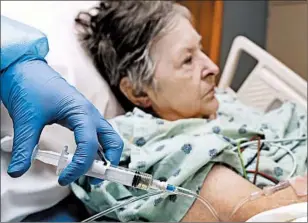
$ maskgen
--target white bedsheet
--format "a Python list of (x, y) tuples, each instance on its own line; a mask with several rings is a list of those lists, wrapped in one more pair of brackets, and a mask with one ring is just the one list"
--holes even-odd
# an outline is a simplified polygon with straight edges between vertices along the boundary
[(245, 222), (307, 222), (307, 202), (303, 202), (303, 203), (294, 204), (274, 209), (260, 213), (254, 216)]

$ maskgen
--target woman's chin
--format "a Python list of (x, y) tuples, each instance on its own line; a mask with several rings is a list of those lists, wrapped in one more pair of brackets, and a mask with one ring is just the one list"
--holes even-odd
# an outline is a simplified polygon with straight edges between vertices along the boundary
[(203, 111), (204, 109), (204, 113), (203, 113), (205, 117), (207, 117), (211, 119), (215, 119), (216, 118), (216, 114), (218, 110), (219, 106), (219, 103), (215, 96), (214, 96), (212, 100), (208, 101), (205, 105)]

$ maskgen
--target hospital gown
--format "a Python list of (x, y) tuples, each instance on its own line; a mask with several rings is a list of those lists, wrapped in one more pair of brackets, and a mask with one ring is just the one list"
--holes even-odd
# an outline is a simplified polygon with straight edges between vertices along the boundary
[[(305, 137), (307, 133), (307, 112), (295, 104), (287, 101), (280, 108), (266, 114), (244, 105), (235, 97), (222, 90), (217, 90), (216, 95), (220, 104), (216, 120), (198, 119), (188, 119), (173, 121), (168, 121), (154, 117), (138, 109), (110, 120), (110, 122), (116, 130), (123, 138), (125, 145), (120, 164), (125, 167), (152, 174), (155, 179), (166, 181), (171, 184), (178, 185), (199, 193), (205, 179), (207, 175), (215, 163), (223, 163), (233, 168), (238, 174), (243, 175), (243, 169), (236, 148), (237, 142), (257, 135), (269, 140), (275, 139)], [(107, 215), (111, 219), (121, 221), (174, 221), (179, 222), (185, 215), (196, 199), (173, 195), (155, 195), (147, 199), (135, 202)], [(121, 203), (133, 197), (142, 195), (148, 192), (106, 181), (101, 185), (89, 185), (87, 177), (83, 177), (71, 185), (73, 191), (84, 203), (91, 214), (105, 210), (113, 205)], [(286, 179), (293, 167), (292, 157), (284, 150), (278, 147), (274, 143), (269, 146), (264, 146), (260, 155), (259, 171), (270, 175), (279, 180)], [(301, 175), (307, 172), (307, 140), (299, 142), (295, 141), (279, 143), (293, 152), (297, 162), (296, 170), (294, 175)], [(256, 162), (256, 144), (245, 149), (242, 154), (243, 160), (247, 170), (255, 170)], [(256, 184), (260, 187), (273, 184), (268, 180), (258, 175)], [(253, 174), (248, 174), (248, 180), (252, 181)]]

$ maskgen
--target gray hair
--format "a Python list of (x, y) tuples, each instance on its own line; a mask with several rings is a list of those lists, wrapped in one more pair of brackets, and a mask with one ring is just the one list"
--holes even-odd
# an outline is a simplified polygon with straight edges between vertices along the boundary
[(143, 95), (143, 86), (148, 86), (153, 84), (153, 79), (155, 67), (155, 63), (150, 54), (151, 48), (156, 41), (167, 32), (175, 15), (179, 13), (190, 19), (189, 11), (185, 8), (171, 1), (120, 1), (104, 0), (87, 12), (80, 12), (75, 19), (80, 42), (93, 61), (96, 67), (102, 76), (108, 83), (125, 110), (129, 110), (133, 106), (125, 106), (127, 102), (122, 103), (121, 100), (125, 100), (119, 89), (120, 79), (127, 76), (133, 85), (134, 93), (137, 96)]

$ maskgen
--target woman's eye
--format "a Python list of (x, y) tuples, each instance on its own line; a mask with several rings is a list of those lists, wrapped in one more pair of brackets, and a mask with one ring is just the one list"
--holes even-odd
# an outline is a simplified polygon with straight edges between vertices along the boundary
[(191, 64), (192, 62), (192, 56), (187, 57), (184, 61), (183, 64)]

